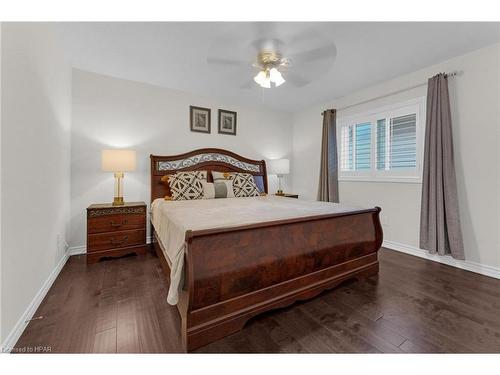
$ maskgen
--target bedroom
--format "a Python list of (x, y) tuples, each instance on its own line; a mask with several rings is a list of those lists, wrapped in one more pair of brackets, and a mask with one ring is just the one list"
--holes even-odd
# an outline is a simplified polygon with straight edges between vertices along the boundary
[(1, 22), (1, 177), (2, 348), (5, 353), (86, 353), (500, 353), (499, 143), (500, 61), (500, 22), (255, 22), (249, 22)]

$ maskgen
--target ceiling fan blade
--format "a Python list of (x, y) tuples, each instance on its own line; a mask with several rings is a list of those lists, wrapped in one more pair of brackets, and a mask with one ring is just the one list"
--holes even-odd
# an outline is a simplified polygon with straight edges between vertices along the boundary
[(207, 58), (207, 63), (210, 64), (218, 65), (233, 66), (250, 66), (249, 62), (247, 61), (219, 58)]
[(288, 73), (285, 77), (286, 82), (290, 82), (292, 84), (297, 87), (302, 87), (310, 83), (309, 82), (309, 81), (297, 75), (292, 73)]
[(287, 56), (291, 61), (292, 64), (305, 63), (328, 58), (333, 58), (336, 56), (337, 52), (336, 48), (334, 44), (331, 44), (326, 46), (294, 54)]

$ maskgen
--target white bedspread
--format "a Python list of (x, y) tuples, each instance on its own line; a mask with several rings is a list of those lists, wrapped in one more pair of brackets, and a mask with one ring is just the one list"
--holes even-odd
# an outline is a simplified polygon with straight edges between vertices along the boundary
[(240, 226), (270, 221), (352, 211), (362, 209), (358, 207), (350, 206), (332, 203), (309, 201), (268, 195), (261, 197), (192, 200), (188, 201), (166, 201), (160, 198), (155, 200), (152, 204), (152, 222), (171, 264), (170, 285), (167, 300), (169, 304), (174, 305), (178, 302), (179, 288), (183, 287), (183, 279), (185, 236), (187, 230), (198, 230)]

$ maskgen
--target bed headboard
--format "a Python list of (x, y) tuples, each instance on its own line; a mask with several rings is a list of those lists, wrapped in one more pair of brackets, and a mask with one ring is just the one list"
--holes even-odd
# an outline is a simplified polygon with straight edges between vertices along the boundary
[[(180, 171), (190, 171), (201, 170), (225, 172), (236, 172), (249, 173), (253, 175), (259, 188), (268, 194), (268, 187), (266, 165), (265, 160), (256, 160), (248, 159), (230, 151), (214, 148), (204, 148), (182, 154), (170, 156), (164, 156), (150, 155), (151, 163), (151, 202), (155, 199), (164, 197), (167, 193), (167, 187), (161, 182), (161, 178), (166, 175), (173, 174)], [(209, 182), (211, 180), (211, 173), (208, 173)]]

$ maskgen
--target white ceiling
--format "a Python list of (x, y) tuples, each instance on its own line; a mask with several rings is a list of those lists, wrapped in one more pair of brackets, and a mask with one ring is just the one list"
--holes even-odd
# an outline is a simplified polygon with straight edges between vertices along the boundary
[[(290, 112), (307, 107), (313, 104), (326, 101), (447, 59), (500, 41), (500, 23), (368, 23), (364, 22), (342, 23), (229, 23), (225, 22), (203, 23), (184, 23), (162, 22), (158, 23), (69, 23), (61, 24), (65, 43), (74, 67), (111, 76), (153, 84), (207, 96), (215, 96)], [(333, 43), (337, 53), (336, 57), (290, 67), (289, 72), (310, 80), (309, 84), (296, 88), (290, 81), (277, 88), (263, 89), (249, 82), (256, 70), (251, 66), (256, 54), (251, 42), (261, 38), (277, 38), (284, 41), (283, 54), (305, 51)], [(206, 58), (217, 57), (249, 61), (241, 66), (215, 66), (208, 63)]]

